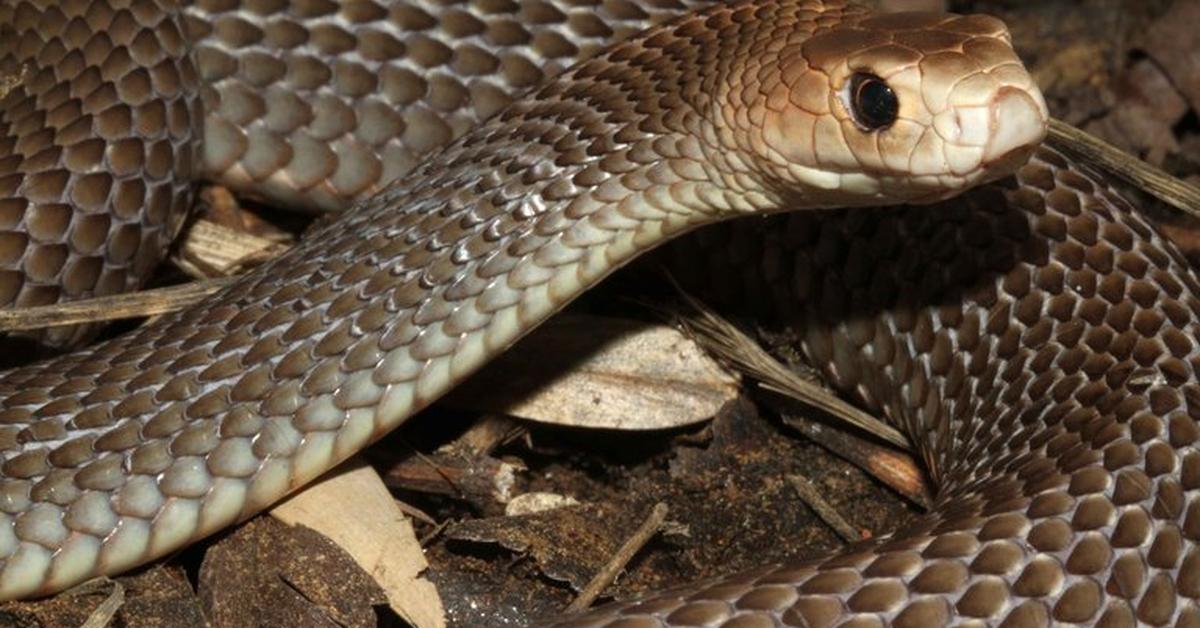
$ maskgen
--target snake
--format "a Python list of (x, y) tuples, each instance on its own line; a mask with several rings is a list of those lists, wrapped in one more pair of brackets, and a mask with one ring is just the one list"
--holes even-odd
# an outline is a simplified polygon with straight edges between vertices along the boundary
[[(998, 20), (982, 16), (876, 14), (836, 0), (740, 0), (719, 4), (601, 2), (344, 3), (199, 1), (185, 5), (109, 1), (57, 3), (20, 1), (0, 7), (3, 144), (14, 149), (0, 178), (4, 293), (21, 305), (136, 286), (186, 213), (194, 176), (267, 198), (280, 191), (310, 209), (357, 197), (337, 221), (199, 304), (86, 348), (0, 374), (0, 598), (39, 596), (150, 561), (260, 511), (402, 423), (578, 295), (646, 250), (692, 230), (711, 254), (690, 264), (733, 276), (736, 290), (767, 300), (801, 332), (803, 351), (833, 384), (906, 431), (939, 487), (936, 505), (912, 527), (817, 558), (766, 567), (555, 620), (566, 626), (940, 625), (1195, 624), (1200, 620), (1200, 455), (1197, 451), (1195, 348), (1200, 286), (1178, 252), (1096, 173), (1041, 143), (1047, 107)], [(704, 225), (750, 214), (749, 227), (715, 232)]]

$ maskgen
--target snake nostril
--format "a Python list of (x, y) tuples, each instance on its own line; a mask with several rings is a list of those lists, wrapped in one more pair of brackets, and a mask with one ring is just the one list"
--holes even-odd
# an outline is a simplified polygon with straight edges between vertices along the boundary
[(1032, 154), (1033, 148), (1041, 142), (1047, 131), (1047, 114), (1044, 106), (1028, 92), (1014, 88), (1002, 88), (991, 105), (991, 135), (985, 149), (983, 159), (984, 165), (990, 168), (997, 167), (1002, 161), (1007, 165), (1013, 165), (1012, 160), (1022, 155), (1027, 158)]

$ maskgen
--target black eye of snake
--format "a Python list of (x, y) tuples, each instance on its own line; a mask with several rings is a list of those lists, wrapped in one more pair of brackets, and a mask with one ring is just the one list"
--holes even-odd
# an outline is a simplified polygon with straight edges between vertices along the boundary
[(872, 74), (858, 73), (851, 77), (849, 88), (849, 105), (856, 122), (867, 131), (874, 131), (888, 127), (896, 121), (898, 115), (899, 103), (895, 93), (884, 80)]

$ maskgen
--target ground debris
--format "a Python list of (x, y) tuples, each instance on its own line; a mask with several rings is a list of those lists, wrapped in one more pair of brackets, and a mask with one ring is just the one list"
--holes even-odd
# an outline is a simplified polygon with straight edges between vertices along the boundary
[(369, 627), (378, 623), (375, 607), (388, 605), (385, 594), (369, 575), (358, 566), (351, 557), (322, 535), (306, 528), (287, 526), (271, 518), (259, 517), (237, 529), (208, 550), (200, 570), (198, 591), (206, 616), (213, 626), (292, 626)]

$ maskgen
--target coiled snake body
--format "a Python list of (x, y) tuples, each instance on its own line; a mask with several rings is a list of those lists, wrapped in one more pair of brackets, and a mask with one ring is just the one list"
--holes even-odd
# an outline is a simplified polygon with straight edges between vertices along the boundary
[[(292, 251), (201, 304), (85, 350), (0, 375), (0, 597), (42, 594), (152, 559), (258, 511), (400, 423), (607, 273), (665, 238), (728, 216), (803, 208), (933, 201), (1010, 172), (1028, 157), (1044, 132), (1045, 108), (995, 19), (921, 15), (875, 17), (837, 2), (743, 0), (655, 26), (513, 103)], [(939, 507), (914, 528), (818, 562), (776, 567), (578, 618), (585, 625), (776, 625), (1098, 622), (1111, 625), (1200, 621), (1200, 509), (1194, 397), (1196, 282), (1172, 250), (1097, 180), (1044, 150), (1003, 202), (992, 190), (950, 209), (864, 210), (771, 228), (747, 285), (775, 295), (805, 332), (805, 349), (836, 382), (907, 430), (941, 485)], [(264, 195), (298, 183), (310, 205), (372, 192), (386, 169), (405, 170), (403, 151), (447, 141), (537, 74), (524, 55), (567, 58), (657, 18), (615, 1), (598, 13), (534, 2), (522, 7), (524, 22), (487, 20), (501, 5), (381, 8), (372, 3), (229, 6), (202, 1), (178, 14), (143, 3), (19, 3), (1, 8), (0, 71), (12, 79), (0, 122), (15, 155), (2, 163), (0, 219), (8, 221), (0, 291), (23, 303), (134, 285), (187, 203), (189, 170), (225, 171), (238, 186)], [(292, 89), (219, 91), (222, 77), (265, 86), (286, 76)], [(245, 64), (233, 51), (261, 54), (260, 44), (291, 52)], [(205, 157), (189, 140), (204, 128)], [(329, 18), (306, 32), (301, 17)], [(435, 70), (416, 78), (414, 62)]]

